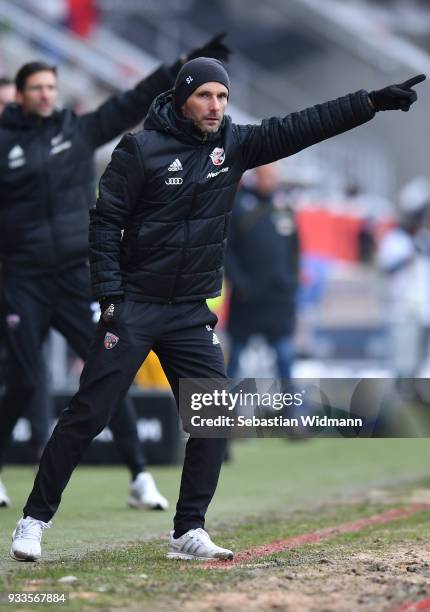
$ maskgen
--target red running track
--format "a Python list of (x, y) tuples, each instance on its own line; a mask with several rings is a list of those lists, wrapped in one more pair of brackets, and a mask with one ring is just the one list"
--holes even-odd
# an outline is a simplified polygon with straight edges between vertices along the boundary
[[(415, 504), (403, 507), (391, 509), (384, 512), (350, 522), (295, 536), (282, 540), (278, 540), (270, 543), (254, 547), (237, 553), (232, 561), (214, 561), (204, 564), (203, 568), (210, 569), (217, 568), (228, 569), (246, 563), (255, 559), (286, 551), (286, 550), (307, 544), (310, 544), (329, 539), (337, 535), (347, 533), (357, 532), (370, 526), (387, 523), (392, 521), (409, 517), (421, 511), (430, 509), (430, 504)], [(402, 612), (416, 610), (430, 610), (430, 603), (428, 608), (402, 608)]]

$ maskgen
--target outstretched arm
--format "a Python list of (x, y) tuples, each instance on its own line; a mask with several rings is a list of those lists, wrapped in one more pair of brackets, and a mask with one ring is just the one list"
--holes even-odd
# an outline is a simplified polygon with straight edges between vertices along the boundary
[(244, 170), (266, 164), (294, 154), (310, 146), (356, 127), (372, 119), (377, 111), (401, 109), (406, 112), (418, 97), (412, 87), (425, 79), (425, 75), (420, 75), (401, 84), (394, 85), (369, 93), (364, 90), (290, 114), (283, 118), (264, 119), (261, 125), (236, 126), (238, 137), (242, 152)]
[(133, 211), (136, 200), (144, 183), (144, 174), (139, 152), (135, 139), (132, 134), (126, 134), (114, 150), (111, 161), (107, 167), (100, 181), (99, 196), (96, 205), (90, 212), (89, 244), (90, 250), (90, 264), (92, 287), (94, 297), (99, 300), (103, 298), (113, 298), (122, 299), (123, 294), (122, 277), (120, 263), (120, 252), (122, 233)]
[(167, 67), (162, 66), (142, 80), (132, 89), (120, 94), (111, 97), (94, 111), (79, 116), (79, 122), (83, 138), (88, 142), (91, 148), (95, 149), (119, 136), (125, 131), (137, 125), (146, 115), (154, 98), (161, 93), (171, 88), (174, 78), (171, 72)]
[(141, 81), (132, 89), (110, 98), (93, 112), (84, 114), (79, 117), (83, 136), (92, 147), (96, 148), (108, 142), (136, 125), (143, 120), (148, 112), (153, 100), (161, 93), (171, 88), (178, 72), (185, 61), (201, 55), (227, 61), (230, 51), (223, 41), (225, 34), (219, 34), (211, 39), (204, 45), (191, 51), (179, 59), (170, 67), (162, 66)]

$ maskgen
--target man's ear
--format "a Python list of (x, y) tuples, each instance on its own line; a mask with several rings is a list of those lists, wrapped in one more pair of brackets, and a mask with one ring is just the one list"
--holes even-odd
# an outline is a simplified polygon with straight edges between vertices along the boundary
[(17, 90), (15, 96), (15, 100), (17, 104), (22, 105), (24, 97), (22, 92), (21, 92)]

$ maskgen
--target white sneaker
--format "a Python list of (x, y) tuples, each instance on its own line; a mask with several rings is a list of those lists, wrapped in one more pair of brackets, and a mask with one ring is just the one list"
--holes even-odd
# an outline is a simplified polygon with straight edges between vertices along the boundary
[(206, 561), (209, 560), (232, 560), (234, 555), (232, 551), (219, 547), (212, 542), (208, 533), (203, 528), (199, 528), (190, 530), (177, 539), (173, 537), (174, 531), (170, 531), (169, 548), (167, 555), (167, 559), (198, 560)]
[(12, 535), (12, 545), (10, 551), (10, 556), (17, 561), (35, 561), (41, 558), (41, 541), (44, 529), (51, 527), (51, 522), (47, 523), (28, 516), (19, 520), (17, 526)]
[(9, 497), (8, 497), (6, 488), (0, 480), (0, 507), (6, 507), (10, 506), (11, 502)]
[(131, 507), (152, 510), (166, 510), (169, 505), (167, 499), (161, 495), (157, 488), (152, 475), (146, 472), (141, 472), (130, 485), (129, 491), (128, 504)]

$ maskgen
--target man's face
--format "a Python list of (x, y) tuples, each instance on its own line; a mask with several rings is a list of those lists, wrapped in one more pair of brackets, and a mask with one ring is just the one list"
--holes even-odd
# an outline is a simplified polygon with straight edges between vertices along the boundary
[(6, 105), (15, 101), (15, 86), (12, 84), (0, 85), (0, 117), (3, 112)]
[(16, 98), (17, 102), (21, 105), (24, 113), (30, 115), (35, 115), (42, 118), (48, 118), (53, 114), (58, 93), (56, 75), (50, 71), (41, 71), (33, 74), (27, 78), (22, 92), (18, 91)]
[(228, 98), (228, 91), (226, 87), (220, 83), (214, 82), (207, 82), (196, 89), (181, 108), (182, 113), (186, 118), (191, 119), (199, 130), (204, 133), (212, 133), (217, 132), (220, 127), (226, 109)]

